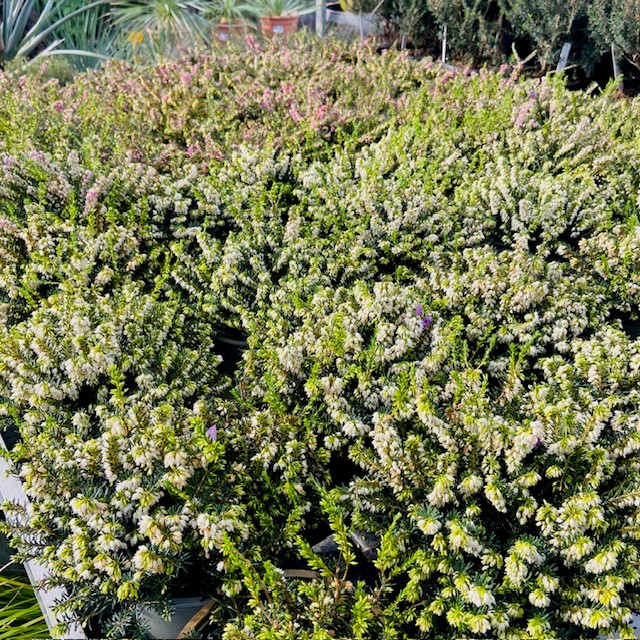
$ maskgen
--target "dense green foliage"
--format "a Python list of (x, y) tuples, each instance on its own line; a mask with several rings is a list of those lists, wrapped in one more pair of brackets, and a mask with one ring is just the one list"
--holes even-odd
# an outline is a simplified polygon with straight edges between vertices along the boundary
[[(532, 55), (542, 71), (554, 70), (559, 60), (562, 47), (567, 42), (572, 44), (569, 63), (584, 75), (593, 78), (597, 65), (597, 76), (613, 77), (611, 47), (615, 44), (615, 54), (624, 74), (636, 85), (640, 67), (639, 6), (637, 0), (424, 0), (385, 0), (379, 9), (395, 37), (407, 36), (415, 47), (424, 47), (436, 54), (440, 50), (443, 27), (447, 27), (447, 45), (449, 58), (455, 61), (465, 60), (475, 65), (487, 62), (496, 65), (516, 57), (522, 58)], [(367, 8), (378, 3), (365, 0)]]
[[(640, 603), (639, 344), (623, 330), (640, 311), (638, 103), (566, 92), (562, 78), (520, 81), (516, 74), (451, 74), (430, 63), (326, 42), (188, 57), (144, 69), (115, 63), (64, 86), (38, 78), (0, 76), (0, 389), (4, 424), (18, 426), (23, 439), (12, 455), (33, 503), (28, 512), (15, 507), (14, 543), (24, 557), (42, 558), (69, 594), (68, 612), (81, 618), (96, 615), (104, 633), (116, 637), (145, 634), (144, 606), (160, 608), (193, 567), (205, 567), (203, 591), (216, 598), (214, 638), (594, 638), (603, 633), (632, 637), (628, 621)], [(375, 564), (365, 567), (350, 538), (354, 530), (375, 534), (382, 540)], [(245, 336), (248, 346), (234, 374), (224, 340), (233, 330)], [(305, 561), (320, 577), (312, 581), (285, 579), (281, 569)], [(340, 556), (320, 558), (310, 547), (334, 530)]]
[(33, 589), (24, 576), (10, 574), (4, 566), (0, 572), (0, 640), (30, 640), (36, 637), (41, 638), (49, 638), (49, 633)]
[[(5, 63), (14, 59), (23, 59), (63, 52), (58, 46), (65, 40), (60, 35), (66, 32), (69, 22), (88, 13), (95, 15), (102, 10), (102, 5), (109, 0), (97, 0), (87, 3), (74, 3), (67, 0), (4, 0), (0, 5), (0, 68), (4, 67)], [(92, 58), (105, 58), (95, 51), (91, 50), (84, 55)], [(69, 53), (77, 53), (68, 47), (63, 50)]]

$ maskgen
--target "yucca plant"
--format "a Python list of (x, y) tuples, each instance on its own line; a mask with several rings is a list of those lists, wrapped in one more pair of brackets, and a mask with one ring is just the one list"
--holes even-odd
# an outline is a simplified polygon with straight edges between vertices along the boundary
[(69, 20), (106, 3), (108, 0), (97, 0), (70, 12), (66, 11), (69, 5), (67, 0), (48, 0), (42, 5), (36, 0), (3, 0), (0, 4), (0, 68), (6, 62), (15, 58), (29, 58), (35, 55), (68, 54), (81, 54), (87, 56), (105, 57), (93, 52), (69, 49), (63, 50), (57, 48), (63, 42), (62, 38), (50, 40), (56, 30)]
[[(109, 11), (109, 3), (105, 2), (61, 22), (54, 30), (52, 34), (53, 39), (63, 40), (66, 46), (73, 50), (91, 52), (99, 55), (76, 55), (70, 57), (69, 61), (72, 67), (77, 71), (98, 67), (105, 59), (122, 58), (125, 54), (124, 48), (121, 42), (120, 30), (114, 23)], [(68, 0), (65, 10), (69, 12), (80, 8), (85, 4), (83, 0)], [(57, 18), (64, 17), (60, 12)]]
[(143, 44), (146, 39), (151, 42), (151, 49), (157, 50), (160, 42), (165, 53), (170, 54), (180, 45), (200, 45), (209, 43), (208, 23), (205, 17), (207, 3), (202, 0), (115, 0), (112, 4), (115, 24), (129, 34), (130, 42)]
[(253, 16), (257, 15), (256, 6), (248, 2), (241, 0), (214, 0), (207, 9), (206, 17), (217, 20), (224, 20), (230, 23), (244, 20)]
[(276, 16), (301, 15), (315, 11), (315, 6), (304, 0), (258, 0), (255, 4), (256, 10), (260, 15), (267, 16)]
[(246, 37), (249, 29), (253, 28), (253, 24), (250, 19), (259, 16), (255, 6), (243, 0), (214, 0), (207, 9), (206, 18), (215, 22), (214, 33), (215, 39), (223, 45), (234, 39), (241, 41)]

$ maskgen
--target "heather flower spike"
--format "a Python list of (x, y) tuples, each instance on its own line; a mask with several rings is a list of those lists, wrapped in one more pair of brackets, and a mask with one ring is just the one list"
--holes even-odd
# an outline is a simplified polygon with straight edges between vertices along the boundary
[(206, 432), (206, 436), (207, 434), (213, 442), (217, 440), (217, 429), (216, 425), (212, 425)]

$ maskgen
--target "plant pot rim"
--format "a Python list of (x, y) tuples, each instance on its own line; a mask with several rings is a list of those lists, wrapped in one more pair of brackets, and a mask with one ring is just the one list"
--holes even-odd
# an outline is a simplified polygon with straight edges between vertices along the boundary
[(247, 348), (248, 344), (246, 340), (240, 340), (219, 335), (214, 338), (221, 343), (229, 345), (243, 348)]
[(225, 18), (218, 19), (217, 25), (218, 27), (222, 26), (229, 27), (243, 27), (248, 24), (246, 19), (241, 19), (229, 20)]
[(299, 18), (299, 14), (294, 12), (295, 13), (280, 15), (269, 15), (261, 16), (261, 20), (265, 19), (268, 20), (278, 20), (282, 19), (284, 20), (288, 20), (296, 18)]

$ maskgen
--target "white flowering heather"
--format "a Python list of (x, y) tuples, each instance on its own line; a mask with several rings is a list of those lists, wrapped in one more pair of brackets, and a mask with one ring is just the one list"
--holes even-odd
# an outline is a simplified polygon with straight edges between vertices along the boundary
[[(208, 397), (214, 390), (219, 357), (213, 351), (208, 327), (175, 295), (149, 294), (131, 282), (106, 294), (95, 294), (65, 283), (25, 321), (1, 331), (0, 374), (4, 415), (17, 421), (23, 440), (14, 451), (26, 492), (32, 503), (25, 526), (16, 531), (18, 552), (45, 561), (53, 572), (53, 583), (66, 583), (70, 598), (66, 608), (80, 612), (103, 603), (120, 602), (125, 608), (136, 602), (155, 574), (172, 575), (183, 566), (183, 551), (194, 544), (197, 530), (195, 515), (183, 492), (212, 460), (204, 447)], [(153, 588), (161, 594), (166, 588), (159, 585)]]
[[(537, 359), (528, 381), (513, 394), (513, 380), (525, 378), (525, 350), (513, 351), (505, 370), (492, 370), (487, 353), (501, 348), (496, 340), (477, 347), (462, 338), (461, 317), (447, 318), (428, 282), (418, 281), (410, 287), (386, 283), (323, 292), (310, 300), (300, 329), (290, 335), (273, 360), (284, 396), (295, 404), (303, 392), (316, 409), (315, 424), (329, 449), (345, 446), (362, 470), (343, 490), (353, 509), (354, 527), (383, 532), (389, 526), (402, 528), (406, 539), (402, 563), (391, 552), (378, 554), (377, 566), (383, 574), (405, 573), (409, 581), (394, 606), (404, 601), (422, 632), (464, 637), (488, 634), (498, 637), (530, 637), (533, 628), (543, 637), (557, 637), (569, 622), (587, 636), (592, 628), (627, 633), (634, 593), (640, 580), (637, 511), (640, 504), (639, 451), (640, 347), (617, 329), (600, 329), (589, 339), (572, 339), (562, 353)], [(485, 353), (474, 361), (473, 348)]]
[[(194, 55), (143, 70), (116, 63), (62, 87), (38, 77), (0, 78), (0, 407), (4, 426), (18, 429), (21, 441), (10, 455), (32, 502), (11, 534), (21, 556), (40, 558), (71, 597), (65, 609), (80, 619), (92, 615), (103, 636), (144, 636), (141, 608), (162, 606), (177, 587), (191, 584), (215, 599), (213, 638), (439, 638), (571, 638), (630, 637), (631, 612), (640, 609), (640, 344), (637, 339), (640, 310), (640, 113), (636, 102), (567, 92), (561, 77), (520, 82), (515, 75), (443, 73), (434, 63), (327, 42)], [(337, 557), (319, 557), (311, 547), (333, 531), (339, 550)], [(307, 583), (286, 578), (287, 567), (311, 567), (319, 578)], [(370, 544), (361, 554), (353, 540), (376, 534), (377, 555)]]

